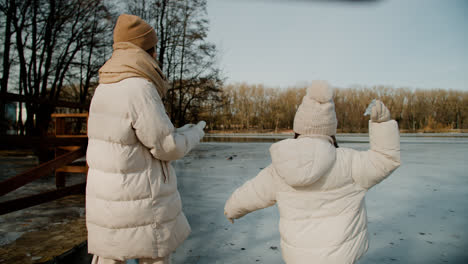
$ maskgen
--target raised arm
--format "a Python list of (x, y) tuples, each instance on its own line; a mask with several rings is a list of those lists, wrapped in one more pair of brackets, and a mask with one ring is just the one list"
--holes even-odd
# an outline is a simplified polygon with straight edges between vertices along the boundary
[(225, 204), (225, 214), (228, 219), (236, 219), (256, 210), (262, 209), (274, 205), (276, 202), (276, 183), (275, 183), (273, 167), (271, 165), (264, 169), (254, 178), (248, 181), (236, 190), (234, 192)]
[(353, 153), (351, 162), (352, 170), (352, 177), (354, 181), (367, 190), (379, 183), (391, 174), (394, 170), (400, 166), (400, 142), (398, 125), (395, 120), (390, 120), (390, 114), (388, 110), (382, 102), (378, 101), (372, 110), (371, 119), (369, 123), (370, 150), (361, 152), (357, 151)]
[(188, 126), (180, 130), (176, 130), (169, 119), (165, 111), (163, 103), (157, 92), (155, 87), (147, 81), (146, 86), (136, 90), (134, 94), (135, 98), (132, 109), (134, 117), (133, 127), (137, 137), (142, 144), (149, 149), (154, 158), (166, 161), (176, 160), (181, 158), (190, 151), (193, 147), (199, 143), (204, 134), (203, 129), (206, 123), (202, 121), (196, 125)]

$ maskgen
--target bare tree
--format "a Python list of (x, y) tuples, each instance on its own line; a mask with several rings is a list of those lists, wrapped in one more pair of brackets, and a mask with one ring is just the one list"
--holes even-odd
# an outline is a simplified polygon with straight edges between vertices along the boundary
[(195, 121), (200, 114), (200, 110), (206, 103), (204, 99), (215, 105), (221, 104), (221, 88), (222, 80), (216, 62), (216, 46), (206, 41), (209, 23), (207, 19), (206, 0), (134, 0), (129, 3), (127, 8), (130, 13), (141, 16), (154, 26), (158, 35), (157, 51), (159, 63), (170, 83), (171, 87), (165, 100), (166, 107), (172, 121), (177, 125), (181, 125), (187, 122)]
[[(46, 133), (50, 119), (50, 115), (55, 109), (55, 103), (59, 100), (62, 89), (66, 82), (75, 82), (77, 73), (81, 71), (83, 78), (78, 79), (83, 88), (80, 102), (84, 102), (92, 79), (96, 73), (96, 63), (102, 63), (95, 59), (102, 42), (108, 41), (110, 32), (111, 16), (103, 1), (83, 0), (28, 0), (24, 1), (8, 0), (8, 5), (1, 9), (11, 21), (14, 38), (15, 56), (17, 60), (13, 61), (19, 73), (17, 80), (6, 79), (9, 68), (3, 67), (4, 74), (2, 78), (2, 92), (6, 92), (8, 83), (13, 83), (18, 89), (20, 94), (24, 94), (27, 98), (34, 99), (26, 102), (27, 114), (26, 133), (30, 135), (42, 135)], [(8, 59), (5, 55), (4, 60)]]
[[(368, 126), (368, 117), (362, 116), (371, 99), (378, 99), (383, 101), (392, 113), (392, 117), (399, 123), (400, 129), (411, 132), (422, 131), (450, 131), (454, 129), (466, 129), (468, 116), (468, 92), (438, 89), (432, 90), (412, 90), (408, 88), (394, 88), (386, 86), (362, 87), (357, 86), (344, 89), (339, 88), (335, 89), (335, 108), (338, 121), (338, 132), (367, 132)], [(243, 83), (242, 84), (228, 85), (223, 88), (223, 103), (221, 111), (211, 112), (213, 123), (212, 128), (232, 129), (265, 130), (275, 131), (292, 129), (295, 114), (306, 91), (305, 87), (282, 89), (267, 88), (260, 85), (250, 85)]]

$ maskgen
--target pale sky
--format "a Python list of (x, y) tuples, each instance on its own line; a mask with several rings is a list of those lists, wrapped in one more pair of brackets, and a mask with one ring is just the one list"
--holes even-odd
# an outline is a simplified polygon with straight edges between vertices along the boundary
[(220, 51), (219, 62), (228, 83), (243, 82), (251, 84), (264, 84), (271, 87), (285, 87), (305, 84), (315, 79), (328, 80), (333, 86), (346, 87), (357, 85), (390, 85), (395, 87), (455, 89), (468, 91), (468, 0), (383, 0), (358, 2), (325, 0), (312, 1), (246, 0), (208, 0), (208, 15), (210, 22), (210, 30), (208, 40), (215, 43)]

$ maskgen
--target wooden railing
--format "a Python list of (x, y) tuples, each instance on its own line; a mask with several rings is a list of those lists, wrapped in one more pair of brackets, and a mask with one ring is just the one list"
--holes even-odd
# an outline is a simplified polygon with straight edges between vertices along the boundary
[[(87, 134), (72, 134), (68, 131), (66, 126), (67, 122), (66, 121), (71, 118), (77, 119), (83, 119), (87, 120), (88, 116), (88, 113), (76, 113), (74, 114), (52, 114), (52, 118), (54, 119), (55, 123), (55, 128), (54, 132), (56, 138), (83, 138), (87, 139)], [(86, 163), (82, 164), (63, 166), (55, 170), (56, 188), (62, 188), (66, 186), (65, 177), (66, 173), (87, 173), (88, 169)], [(55, 148), (55, 157), (57, 158), (69, 152), (77, 151), (81, 146), (59, 146)]]
[(20, 136), (4, 136), (0, 137), (0, 141), (1, 145), (6, 147), (11, 146), (15, 147), (40, 145), (55, 148), (55, 159), (41, 164), (34, 168), (10, 178), (0, 182), (0, 196), (3, 196), (21, 187), (42, 177), (55, 173), (55, 178), (56, 190), (44, 192), (26, 197), (0, 202), (0, 215), (23, 209), (29, 207), (58, 199), (68, 195), (84, 193), (86, 182), (66, 187), (65, 177), (66, 173), (87, 173), (88, 167), (84, 164), (70, 164), (74, 161), (85, 156), (87, 145), (87, 136), (82, 134), (67, 134), (66, 127), (66, 118), (77, 118), (87, 120), (88, 114), (84, 114), (53, 114), (52, 117), (55, 121), (55, 135), (47, 138), (40, 138)]

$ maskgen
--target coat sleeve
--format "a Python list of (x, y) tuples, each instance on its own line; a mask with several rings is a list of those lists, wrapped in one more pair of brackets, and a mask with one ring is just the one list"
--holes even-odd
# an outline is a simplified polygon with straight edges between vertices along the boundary
[(237, 219), (251, 212), (271, 206), (276, 203), (276, 186), (274, 173), (272, 165), (271, 165), (264, 169), (254, 178), (246, 182), (233, 193), (225, 204), (225, 212), (227, 218)]
[(138, 139), (145, 147), (149, 149), (154, 158), (165, 161), (177, 160), (181, 158), (190, 151), (193, 147), (199, 143), (204, 134), (203, 130), (196, 126), (177, 131), (167, 116), (163, 103), (157, 92), (156, 88), (151, 83), (146, 83), (146, 86), (139, 89), (135, 89), (134, 98), (132, 105), (134, 120), (132, 125)]
[(354, 181), (367, 190), (379, 183), (391, 174), (396, 169), (400, 166), (400, 142), (398, 126), (397, 122), (394, 119), (389, 121), (380, 123), (369, 121), (369, 126), (370, 148), (368, 151), (357, 151), (352, 154), (351, 163), (352, 171), (351, 171)]

